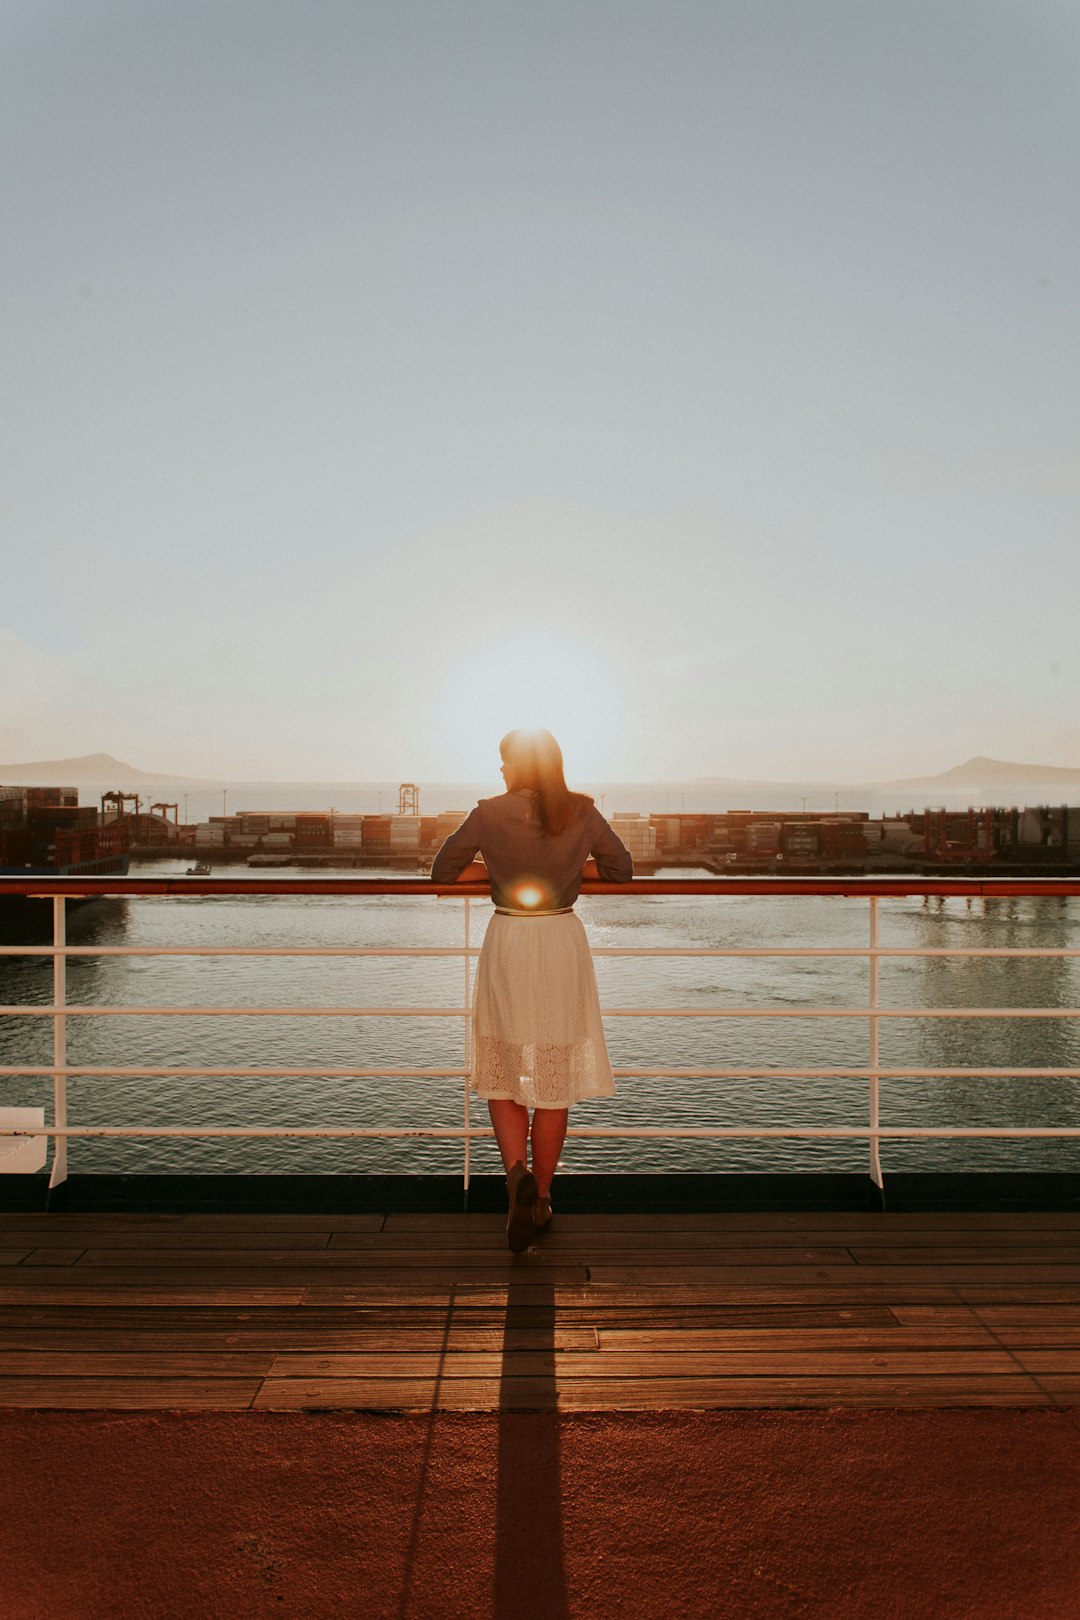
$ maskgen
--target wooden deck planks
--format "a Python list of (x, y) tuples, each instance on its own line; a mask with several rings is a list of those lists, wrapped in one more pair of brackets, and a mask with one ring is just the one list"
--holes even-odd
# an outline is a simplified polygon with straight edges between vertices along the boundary
[[(145, 1250), (164, 1254), (178, 1250), (203, 1254), (239, 1249), (246, 1254), (265, 1250), (304, 1253), (326, 1250), (332, 1234), (329, 1230), (285, 1231), (280, 1230), (237, 1232), (233, 1230), (166, 1229), (154, 1228), (141, 1231), (131, 1228), (113, 1229), (101, 1224), (93, 1226), (66, 1227), (59, 1229), (17, 1229), (4, 1235), (4, 1242), (21, 1243), (38, 1255), (54, 1250), (88, 1250), (106, 1247), (113, 1252)], [(354, 1236), (373, 1243), (378, 1241), (377, 1233), (341, 1234), (345, 1239)]]
[[(510, 1257), (505, 1247), (489, 1246), (480, 1250), (438, 1249), (388, 1250), (320, 1249), (309, 1252), (283, 1249), (202, 1251), (194, 1249), (88, 1248), (82, 1252), (82, 1264), (87, 1267), (171, 1267), (182, 1269), (211, 1265), (216, 1270), (259, 1267), (321, 1271), (359, 1272), (375, 1270), (398, 1273), (441, 1269), (480, 1275), (517, 1268), (579, 1270), (600, 1270), (610, 1263), (583, 1247), (570, 1250), (538, 1245), (524, 1256)], [(856, 1263), (845, 1250), (722, 1250), (706, 1254), (674, 1250), (664, 1255), (653, 1249), (646, 1254), (619, 1255), (615, 1270), (636, 1261), (636, 1268), (678, 1271), (700, 1268), (730, 1272), (806, 1275), (806, 1268), (854, 1269)], [(36, 1264), (34, 1250), (22, 1263)], [(1080, 1282), (1080, 1267), (1073, 1268)]]
[[(20, 1266), (19, 1275), (30, 1285), (49, 1288), (61, 1278), (71, 1297), (104, 1287), (165, 1291), (205, 1290), (210, 1283), (241, 1298), (245, 1290), (258, 1288), (273, 1278), (276, 1285), (308, 1292), (314, 1272), (295, 1265), (278, 1269), (261, 1265), (214, 1268), (209, 1266), (141, 1267), (134, 1263), (120, 1268), (79, 1264), (69, 1268)], [(339, 1294), (367, 1288), (390, 1297), (401, 1294), (400, 1275), (384, 1267), (353, 1266), (322, 1274), (334, 1277)], [(435, 1291), (467, 1283), (472, 1274), (465, 1265), (452, 1265), (440, 1268), (409, 1268), (410, 1288)], [(587, 1280), (586, 1267), (549, 1264), (532, 1268), (520, 1268), (531, 1281), (548, 1285), (583, 1283)], [(485, 1272), (505, 1289), (512, 1279), (493, 1266)], [(0, 1301), (17, 1295), (17, 1290), (5, 1291), (6, 1273), (0, 1275)]]
[[(675, 1214), (659, 1213), (624, 1213), (602, 1214), (557, 1213), (559, 1230), (594, 1230), (638, 1232), (665, 1231), (745, 1232), (750, 1231), (794, 1231), (801, 1234), (819, 1231), (913, 1231), (925, 1230), (1019, 1231), (1043, 1228), (1080, 1232), (1080, 1211), (1052, 1212), (913, 1212), (873, 1211), (799, 1212), (746, 1212)], [(385, 1216), (385, 1230), (423, 1232), (480, 1226), (497, 1233), (503, 1222), (499, 1215), (451, 1212), (438, 1214), (392, 1214)], [(325, 1217), (336, 1229), (340, 1229), (340, 1217)]]
[(625, 1352), (597, 1350), (586, 1352), (543, 1350), (482, 1353), (447, 1350), (342, 1353), (334, 1354), (288, 1353), (276, 1356), (269, 1377), (388, 1379), (523, 1376), (549, 1378), (560, 1383), (585, 1378), (727, 1377), (796, 1376), (926, 1376), (940, 1374), (1013, 1375), (1019, 1370), (1040, 1371), (1039, 1357), (1046, 1355), (1051, 1363), (1041, 1370), (1066, 1373), (1080, 1370), (1062, 1351), (1059, 1363), (1052, 1352), (1031, 1352), (1029, 1369), (1018, 1369), (1017, 1360), (992, 1343), (964, 1351), (918, 1348), (905, 1352), (874, 1349), (738, 1351), (632, 1349)]
[(758, 1378), (602, 1378), (577, 1380), (557, 1389), (549, 1378), (451, 1379), (413, 1381), (267, 1379), (252, 1405), (259, 1409), (293, 1410), (343, 1407), (358, 1410), (432, 1411), (437, 1410), (629, 1410), (865, 1406), (1049, 1406), (1055, 1403), (1045, 1389), (1022, 1373), (987, 1379), (963, 1376), (900, 1380), (887, 1378), (766, 1379)]
[(92, 1350), (15, 1350), (0, 1352), (0, 1386), (9, 1378), (95, 1377), (186, 1378), (219, 1377), (261, 1379), (269, 1373), (275, 1358), (273, 1352), (227, 1351), (215, 1352), (176, 1348), (165, 1350), (104, 1349), (96, 1340)]
[(1069, 1272), (1080, 1271), (1080, 1247), (1048, 1245), (995, 1245), (956, 1247), (921, 1247), (889, 1248), (860, 1246), (849, 1251), (855, 1264), (869, 1266), (992, 1266), (999, 1270), (1017, 1266), (1066, 1268)]
[(90, 1248), (83, 1251), (82, 1266), (117, 1269), (128, 1265), (140, 1270), (156, 1267), (177, 1269), (210, 1268), (217, 1272), (271, 1268), (276, 1272), (300, 1271), (310, 1275), (323, 1271), (353, 1272), (380, 1271), (397, 1274), (415, 1271), (462, 1271), (470, 1275), (507, 1272), (513, 1267), (529, 1269), (583, 1271), (584, 1260), (537, 1247), (525, 1257), (513, 1257), (505, 1249), (489, 1248), (480, 1252), (451, 1250), (414, 1250), (406, 1253), (276, 1249), (231, 1249), (219, 1251), (188, 1249), (159, 1249), (149, 1246), (131, 1249)]
[(195, 1285), (179, 1289), (174, 1285), (162, 1287), (160, 1274), (155, 1283), (145, 1286), (107, 1287), (98, 1283), (89, 1288), (54, 1287), (55, 1276), (37, 1271), (37, 1282), (8, 1288), (0, 1284), (0, 1305), (67, 1306), (86, 1301), (101, 1310), (138, 1305), (145, 1308), (170, 1307), (181, 1301), (191, 1305), (219, 1306), (272, 1304), (302, 1306), (305, 1293), (303, 1285), (289, 1288)]
[[(290, 1332), (288, 1328), (256, 1329), (244, 1332), (192, 1328), (157, 1330), (96, 1328), (91, 1343), (85, 1330), (45, 1329), (0, 1334), (0, 1370), (5, 1366), (8, 1353), (74, 1354), (120, 1354), (159, 1355), (221, 1352), (225, 1358), (261, 1351), (271, 1354), (300, 1353), (323, 1356), (329, 1353), (377, 1353), (391, 1355), (459, 1353), (497, 1355), (520, 1351), (595, 1351), (599, 1339), (595, 1329), (573, 1328), (507, 1330), (493, 1327), (454, 1326), (448, 1333), (435, 1324), (428, 1327), (329, 1329), (321, 1327), (307, 1332)], [(269, 1360), (261, 1371), (269, 1371)]]
[[(718, 1263), (729, 1265), (855, 1264), (851, 1253), (843, 1240), (798, 1247), (787, 1233), (780, 1240), (763, 1235), (709, 1239), (707, 1234), (651, 1234), (636, 1243), (629, 1234), (601, 1234), (595, 1239), (587, 1233), (569, 1234), (555, 1232), (536, 1247), (536, 1252), (566, 1260), (603, 1261), (617, 1264), (646, 1258), (664, 1263), (673, 1258), (681, 1264)], [(489, 1253), (502, 1234), (474, 1234), (468, 1243), (461, 1242), (456, 1233), (426, 1236), (396, 1234), (374, 1237), (364, 1234), (332, 1238), (328, 1252), (353, 1256), (359, 1263), (368, 1252), (400, 1258), (406, 1264), (410, 1255), (422, 1255), (435, 1263), (443, 1252), (481, 1256)]]
[(8, 1231), (32, 1226), (61, 1232), (65, 1227), (98, 1229), (113, 1232), (126, 1230), (162, 1232), (171, 1228), (188, 1232), (242, 1232), (251, 1233), (297, 1231), (380, 1231), (388, 1218), (381, 1214), (262, 1214), (240, 1213), (216, 1214), (183, 1214), (119, 1211), (115, 1212), (58, 1210), (25, 1212), (0, 1211), (0, 1240)]
[(522, 1257), (506, 1253), (499, 1216), (178, 1216), (62, 1213), (0, 1216), (0, 1405), (54, 1407), (430, 1410), (875, 1406), (1080, 1405), (1080, 1216), (825, 1215), (563, 1216), (552, 1233)]
[(116, 1377), (90, 1376), (47, 1378), (36, 1377), (0, 1379), (0, 1407), (67, 1409), (110, 1409), (133, 1410), (156, 1409), (185, 1410), (246, 1408), (252, 1406), (261, 1386), (259, 1379)]
[[(853, 1273), (836, 1266), (770, 1267), (767, 1274), (773, 1285), (848, 1284), (856, 1288), (871, 1284), (888, 1286), (981, 1283), (993, 1277), (994, 1285), (1045, 1283), (1068, 1283), (1080, 1286), (1080, 1266), (1000, 1263), (991, 1267), (953, 1262), (933, 1264), (928, 1261), (924, 1264), (862, 1265)], [(761, 1268), (697, 1264), (691, 1265), (651, 1266), (593, 1265), (589, 1267), (589, 1281), (617, 1286), (640, 1284), (653, 1280), (670, 1285), (681, 1282), (717, 1287), (750, 1285), (762, 1278)]]
[[(765, 1258), (771, 1253), (827, 1249), (844, 1251), (845, 1256), (864, 1249), (887, 1258), (890, 1251), (910, 1249), (933, 1254), (939, 1250), (963, 1248), (976, 1252), (1046, 1247), (1080, 1253), (1080, 1231), (1038, 1229), (973, 1231), (944, 1225), (939, 1229), (882, 1231), (825, 1227), (805, 1230), (717, 1230), (656, 1227), (639, 1230), (567, 1227), (565, 1217), (544, 1237), (545, 1249), (603, 1254), (721, 1253), (743, 1250)], [(329, 1244), (330, 1249), (379, 1249), (384, 1252), (413, 1249), (470, 1248), (481, 1250), (499, 1241), (501, 1226), (468, 1230), (456, 1226), (426, 1232), (389, 1228), (385, 1233), (334, 1233)]]

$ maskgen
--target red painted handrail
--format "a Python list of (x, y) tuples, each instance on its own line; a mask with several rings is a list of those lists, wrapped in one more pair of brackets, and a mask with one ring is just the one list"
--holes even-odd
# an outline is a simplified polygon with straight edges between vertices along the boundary
[[(757, 876), (694, 878), (636, 878), (627, 883), (585, 882), (581, 894), (601, 896), (726, 895), (791, 896), (956, 896), (963, 897), (1080, 896), (1080, 878), (880, 876), (856, 875), (829, 877)], [(267, 877), (193, 878), (179, 875), (164, 877), (0, 876), (0, 896), (68, 897), (278, 895), (432, 895), (489, 899), (487, 883), (434, 884), (425, 878)]]

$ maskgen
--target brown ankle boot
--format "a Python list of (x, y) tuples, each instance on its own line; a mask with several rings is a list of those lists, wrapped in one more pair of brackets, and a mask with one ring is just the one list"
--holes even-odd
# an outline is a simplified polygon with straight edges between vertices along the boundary
[(511, 1166), (506, 1178), (507, 1182), (509, 1209), (506, 1230), (507, 1243), (511, 1251), (517, 1253), (528, 1247), (536, 1231), (533, 1216), (533, 1210), (538, 1198), (538, 1187), (535, 1177), (522, 1160)]

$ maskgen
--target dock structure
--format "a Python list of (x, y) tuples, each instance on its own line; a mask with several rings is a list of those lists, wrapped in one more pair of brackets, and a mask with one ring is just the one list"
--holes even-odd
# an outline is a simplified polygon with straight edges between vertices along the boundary
[(10, 1210), (0, 1215), (0, 1406), (49, 1408), (443, 1411), (631, 1411), (865, 1407), (1073, 1407), (1080, 1404), (1080, 1213), (829, 1212), (556, 1215), (553, 1228), (521, 1257), (508, 1254), (496, 1214), (173, 1214)]

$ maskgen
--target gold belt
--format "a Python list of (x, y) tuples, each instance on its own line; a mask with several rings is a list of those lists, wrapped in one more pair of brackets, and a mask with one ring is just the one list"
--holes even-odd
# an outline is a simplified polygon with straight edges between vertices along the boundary
[(519, 910), (503, 907), (495, 906), (495, 914), (516, 917), (525, 917), (532, 918), (558, 916), (572, 913), (574, 909), (572, 906), (551, 910), (542, 911), (532, 910)]

